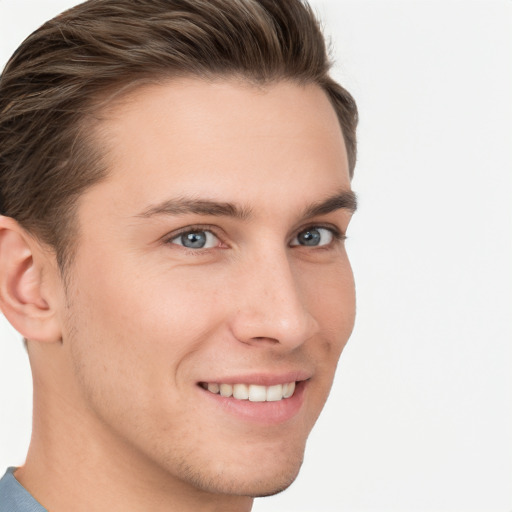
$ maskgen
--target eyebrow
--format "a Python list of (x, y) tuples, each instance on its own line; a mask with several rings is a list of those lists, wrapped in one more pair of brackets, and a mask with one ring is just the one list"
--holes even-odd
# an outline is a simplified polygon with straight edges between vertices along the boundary
[(146, 218), (158, 215), (171, 215), (175, 216), (189, 214), (193, 214), (209, 216), (226, 216), (244, 220), (250, 217), (251, 213), (251, 209), (239, 207), (232, 203), (181, 197), (166, 200), (156, 205), (151, 206), (136, 216)]
[[(242, 220), (250, 219), (252, 212), (251, 208), (238, 206), (233, 203), (182, 197), (170, 199), (149, 207), (135, 216), (145, 218), (161, 215), (167, 215), (176, 216), (190, 214), (209, 216), (222, 216), (231, 217)], [(344, 209), (354, 213), (357, 208), (357, 198), (355, 193), (350, 190), (343, 190), (328, 198), (312, 204), (303, 211), (302, 218), (308, 218), (327, 214), (340, 209)]]
[(357, 195), (351, 190), (343, 190), (324, 200), (322, 200), (307, 207), (303, 213), (303, 218), (308, 218), (316, 216), (325, 215), (334, 211), (342, 209), (347, 210), (353, 214), (357, 209)]

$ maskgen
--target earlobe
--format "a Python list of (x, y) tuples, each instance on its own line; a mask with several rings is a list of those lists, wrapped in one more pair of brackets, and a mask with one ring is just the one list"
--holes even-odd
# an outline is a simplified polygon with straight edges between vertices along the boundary
[(4, 315), (17, 331), (26, 339), (43, 342), (55, 342), (61, 340), (61, 334), (55, 307), (47, 290), (43, 285), (43, 277), (47, 259), (43, 252), (37, 247), (38, 243), (12, 218), (0, 216), (0, 307)]

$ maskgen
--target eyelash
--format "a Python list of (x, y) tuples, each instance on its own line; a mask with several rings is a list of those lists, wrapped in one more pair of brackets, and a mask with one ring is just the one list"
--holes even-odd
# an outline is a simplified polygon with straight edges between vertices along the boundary
[[(163, 239), (165, 244), (174, 245), (191, 254), (203, 254), (219, 247), (193, 249), (177, 244), (173, 243), (173, 240), (185, 234), (197, 232), (210, 232), (218, 239), (220, 244), (225, 244), (222, 240), (222, 236), (218, 234), (219, 229), (213, 225), (191, 225), (174, 232)], [(328, 230), (332, 235), (333, 239), (330, 243), (319, 246), (310, 246), (309, 248), (320, 250), (325, 250), (330, 248), (337, 243), (344, 241), (348, 238), (346, 235), (336, 227), (332, 225), (313, 224), (311, 225), (305, 226), (296, 231), (292, 239), (293, 241), (299, 234), (309, 230), (324, 229)], [(304, 247), (308, 248), (308, 246), (296, 244), (290, 247)]]
[(163, 240), (165, 244), (174, 245), (180, 247), (187, 252), (194, 254), (203, 253), (212, 249), (216, 249), (217, 248), (197, 249), (193, 249), (182, 246), (173, 243), (173, 240), (181, 236), (189, 233), (200, 232), (211, 232), (222, 244), (222, 236), (218, 234), (218, 227), (211, 225), (190, 225), (176, 231), (166, 236)]

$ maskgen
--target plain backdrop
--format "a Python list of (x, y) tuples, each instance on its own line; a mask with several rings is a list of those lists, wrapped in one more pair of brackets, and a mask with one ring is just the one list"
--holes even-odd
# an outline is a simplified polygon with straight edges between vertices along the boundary
[[(512, 512), (512, 1), (327, 0), (313, 2), (328, 33), (336, 62), (334, 74), (354, 95), (360, 108), (359, 159), (353, 184), (361, 203), (350, 230), (348, 244), (357, 283), (358, 313), (355, 331), (343, 355), (329, 402), (310, 439), (302, 472), (292, 487), (281, 495), (256, 501), (254, 512), (421, 512)], [(22, 465), (29, 440), (31, 415), (31, 381), (27, 359), (19, 337), (2, 318), (0, 329), (0, 474), (9, 465)], [(0, 62), (2, 66), (20, 42), (44, 21), (77, 2), (69, 0), (0, 0)]]

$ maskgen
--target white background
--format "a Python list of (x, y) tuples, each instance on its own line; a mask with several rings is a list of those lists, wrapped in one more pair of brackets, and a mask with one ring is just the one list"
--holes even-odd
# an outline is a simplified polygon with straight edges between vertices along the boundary
[[(358, 315), (355, 331), (343, 355), (331, 398), (311, 437), (301, 475), (289, 490), (278, 496), (256, 501), (254, 512), (388, 511), (393, 512), (512, 512), (512, 2), (508, 0), (454, 1), (331, 0), (313, 2), (332, 38), (336, 61), (335, 74), (357, 99), (360, 111), (359, 160), (353, 185), (360, 198), (360, 210), (353, 221), (348, 244), (357, 281)], [(0, 468), (22, 464), (29, 439), (31, 387), (27, 360), (19, 338), (3, 320), (0, 326)], [(66, 0), (0, 0), (0, 61), (2, 65), (26, 35), (44, 21), (77, 2)]]

